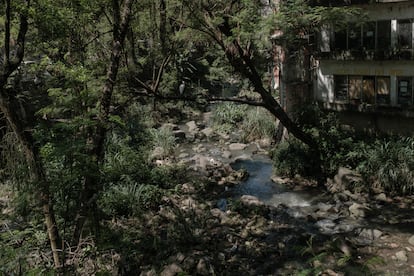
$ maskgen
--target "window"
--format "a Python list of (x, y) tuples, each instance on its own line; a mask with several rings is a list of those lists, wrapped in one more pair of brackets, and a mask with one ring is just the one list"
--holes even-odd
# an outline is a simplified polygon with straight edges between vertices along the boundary
[(412, 78), (410, 77), (399, 77), (397, 81), (398, 85), (398, 104), (405, 105), (411, 105), (412, 103)]
[(353, 25), (355, 24), (348, 26), (348, 49), (359, 49), (361, 46), (361, 26), (359, 25)]
[(371, 76), (364, 76), (363, 79), (363, 83), (362, 88), (363, 86), (362, 95), (363, 101), (364, 103), (375, 104), (375, 77)]
[(412, 49), (412, 20), (406, 19), (404, 20), (398, 20), (397, 23), (397, 28), (398, 46), (402, 49)]
[(333, 49), (338, 50), (346, 50), (347, 48), (347, 30), (345, 29), (343, 30), (342, 30), (335, 32), (334, 38), (334, 42)]
[(362, 28), (363, 32), (363, 47), (368, 50), (372, 50), (375, 49), (375, 40), (376, 26), (376, 22), (368, 22), (364, 24)]
[(377, 24), (377, 49), (380, 50), (386, 50), (390, 48), (391, 42), (391, 21), (387, 20), (389, 21), (378, 21)]
[(346, 101), (349, 99), (350, 102), (356, 104), (362, 103), (373, 104), (390, 104), (390, 77), (386, 76), (363, 76), (351, 75), (349, 76), (334, 76), (335, 86), (335, 99), (341, 101)]
[[(382, 21), (376, 21), (366, 22), (362, 24), (350, 24), (346, 29), (334, 31), (334, 43), (331, 48), (338, 50), (357, 50), (362, 47), (366, 50), (387, 50), (391, 48), (391, 20), (386, 20)], [(413, 22), (410, 20), (406, 20), (404, 21), (398, 21), (402, 24), (400, 29), (402, 33), (408, 33), (411, 25), (404, 24), (405, 21)], [(411, 40), (407, 36), (405, 40)]]
[(349, 97), (351, 101), (355, 100), (359, 100), (361, 99), (362, 89), (362, 78), (359, 76), (349, 76)]
[(376, 90), (377, 94), (377, 103), (380, 104), (389, 104), (390, 102), (390, 77), (377, 77), (377, 82), (376, 80), (377, 88)]
[(347, 76), (337, 75), (334, 76), (335, 90), (335, 98), (336, 100), (345, 101), (348, 99), (348, 80)]

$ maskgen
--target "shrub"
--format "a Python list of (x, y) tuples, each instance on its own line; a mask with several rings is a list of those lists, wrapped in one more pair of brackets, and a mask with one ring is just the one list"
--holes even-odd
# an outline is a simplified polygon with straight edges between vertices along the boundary
[(226, 133), (231, 132), (239, 123), (243, 121), (248, 107), (246, 105), (242, 105), (233, 103), (224, 103), (218, 104), (213, 113), (213, 121), (215, 128)]
[(244, 139), (248, 141), (269, 137), (269, 138), (273, 137), (276, 131), (276, 126), (274, 117), (266, 110), (259, 107), (249, 108), (245, 116), (241, 127), (244, 132)]
[(285, 176), (292, 177), (298, 174), (304, 177), (312, 177), (315, 169), (314, 164), (311, 159), (313, 159), (312, 154), (309, 150), (304, 144), (299, 141), (295, 139), (291, 139), (280, 144), (271, 152), (271, 156), (273, 160), (275, 169), (278, 174)]
[(167, 126), (164, 126), (158, 129), (151, 129), (150, 134), (151, 132), (152, 140), (152, 144), (154, 148), (157, 148), (162, 150), (161, 157), (165, 158), (173, 154), (176, 144), (176, 138), (173, 133), (171, 128)]
[(373, 146), (365, 151), (366, 161), (360, 163), (358, 169), (368, 183), (374, 187), (381, 189), (391, 194), (412, 194), (414, 191), (414, 138), (397, 138), (397, 139), (377, 141)]
[[(299, 121), (304, 129), (317, 139), (321, 156), (321, 161), (325, 176), (332, 177), (337, 171), (340, 166), (355, 169), (363, 176), (368, 188), (375, 189), (380, 189), (390, 194), (414, 194), (414, 138), (406, 138), (386, 136), (379, 138), (378, 136), (366, 133), (358, 133), (352, 130), (342, 128), (337, 117), (334, 113), (325, 113), (317, 108), (313, 107), (304, 110), (298, 115)], [(277, 172), (282, 175), (292, 176), (298, 174), (307, 177), (314, 177), (313, 171), (316, 171), (312, 161), (314, 157), (310, 149), (296, 140), (292, 140), (279, 144), (273, 151), (272, 156)]]
[(106, 215), (115, 216), (125, 216), (138, 215), (143, 211), (157, 208), (163, 193), (161, 189), (153, 185), (140, 184), (131, 182), (131, 179), (125, 179), (125, 183), (119, 184), (111, 187), (103, 193), (98, 202), (99, 206)]
[(336, 113), (323, 111), (317, 106), (311, 106), (303, 110), (298, 115), (298, 121), (305, 131), (314, 136), (318, 143), (320, 154), (321, 164), (324, 174), (328, 177), (332, 177), (336, 174), (339, 167), (346, 167), (352, 169), (356, 168), (360, 162), (364, 161), (364, 152), (375, 140), (377, 136), (366, 133), (359, 133), (350, 128), (344, 128), (341, 124)]

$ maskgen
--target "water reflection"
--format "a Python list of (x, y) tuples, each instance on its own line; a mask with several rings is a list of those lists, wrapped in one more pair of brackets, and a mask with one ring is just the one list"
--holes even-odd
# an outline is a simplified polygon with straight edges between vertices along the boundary
[(270, 159), (266, 156), (258, 156), (253, 160), (239, 160), (232, 164), (233, 169), (237, 170), (242, 169), (248, 170), (249, 178), (245, 181), (234, 187), (232, 191), (235, 198), (237, 198), (243, 195), (251, 195), (257, 197), (258, 199), (266, 204), (276, 206), (280, 204), (283, 204), (290, 207), (298, 206), (299, 207), (310, 206), (310, 202), (312, 195), (307, 194), (304, 192), (300, 192), (288, 191), (285, 186), (274, 182), (271, 180), (272, 172), (272, 164)]

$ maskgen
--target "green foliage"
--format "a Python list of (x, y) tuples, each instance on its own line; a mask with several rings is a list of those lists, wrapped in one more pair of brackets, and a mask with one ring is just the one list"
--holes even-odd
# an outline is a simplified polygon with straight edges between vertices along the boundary
[(173, 154), (176, 144), (176, 138), (173, 133), (171, 128), (167, 125), (166, 125), (156, 129), (151, 129), (150, 131), (152, 138), (152, 143), (153, 147), (162, 150), (161, 156), (160, 157), (164, 158), (169, 156)]
[(238, 127), (238, 126), (243, 120), (245, 116), (245, 113), (248, 108), (246, 105), (242, 105), (231, 103), (225, 102), (227, 103), (222, 103), (218, 105), (214, 110), (213, 115), (213, 120), (215, 128), (225, 133), (229, 133), (233, 130)]
[(157, 208), (163, 193), (161, 189), (157, 186), (134, 183), (132, 180), (125, 177), (122, 183), (111, 187), (103, 193), (98, 203), (103, 212), (107, 215), (114, 217), (129, 216), (133, 215), (136, 216), (141, 214), (142, 212)]
[(105, 188), (102, 193), (99, 200), (99, 205), (105, 214), (112, 216), (122, 216), (139, 215), (144, 211), (158, 208), (161, 197), (166, 191), (164, 190), (174, 188), (181, 181), (185, 180), (185, 169), (177, 166), (157, 167), (148, 162), (148, 150), (145, 143), (141, 145), (133, 143), (134, 140), (129, 137), (121, 137), (114, 132), (112, 132), (107, 147), (107, 151), (103, 168), (102, 180), (105, 184)]
[(286, 176), (293, 177), (297, 174), (306, 177), (312, 177), (315, 170), (312, 153), (310, 152), (309, 148), (299, 141), (295, 139), (291, 139), (282, 143), (275, 148), (271, 153), (275, 170), (278, 174)]
[(274, 117), (268, 112), (264, 109), (259, 107), (252, 107), (254, 108), (249, 108), (245, 116), (241, 126), (243, 130), (245, 140), (250, 141), (267, 137), (272, 138), (276, 131), (276, 125)]
[[(317, 140), (320, 153), (321, 164), (324, 172), (327, 177), (332, 177), (336, 174), (339, 167), (355, 168), (364, 158), (363, 149), (373, 141), (376, 137), (361, 133), (357, 133), (352, 129), (347, 129), (342, 126), (336, 114), (332, 112), (327, 112), (323, 111), (317, 106), (311, 106), (299, 111), (297, 116), (299, 125), (307, 132), (314, 136)], [(307, 151), (308, 160), (316, 160), (316, 157), (308, 154), (315, 154)]]
[(18, 190), (22, 190), (27, 187), (29, 176), (25, 160), (24, 154), (22, 148), (17, 141), (15, 134), (11, 132), (7, 132), (2, 138), (0, 142), (0, 157), (2, 166), (0, 169), (0, 179), (4, 181), (8, 180), (12, 181), (14, 188), (15, 186)]
[(414, 193), (414, 139), (410, 137), (411, 138), (396, 138), (388, 140), (378, 140), (370, 147), (365, 149), (364, 154), (366, 159), (358, 165), (358, 169), (364, 177), (367, 182), (377, 189), (383, 190), (391, 194), (400, 194), (405, 195)]
[(300, 44), (306, 43), (304, 39), (307, 35), (312, 35), (321, 26), (325, 24), (333, 24), (336, 26), (344, 26), (348, 20), (361, 20), (365, 16), (361, 9), (353, 7), (334, 7), (314, 5), (309, 5), (307, 0), (291, 0), (289, 1), (284, 1), (280, 6), (280, 12), (274, 15), (273, 24), (279, 30), (283, 32), (283, 41), (290, 47)]
[(48, 240), (47, 234), (42, 230), (41, 225), (27, 225), (23, 228), (9, 228), (9, 226), (6, 222), (2, 227), (0, 234), (0, 274), (3, 275), (53, 275), (52, 271), (53, 263), (46, 253)]
[[(339, 121), (334, 113), (325, 113), (317, 108), (303, 110), (299, 115), (299, 121), (306, 130), (318, 139), (322, 165), (327, 176), (332, 177), (337, 171), (340, 166), (357, 170), (363, 177), (367, 187), (371, 189), (382, 190), (390, 194), (414, 194), (414, 138), (389, 137), (379, 138), (372, 134), (362, 133), (357, 133), (352, 130), (342, 128)], [(283, 175), (291, 176), (298, 174), (308, 177), (312, 177), (315, 170), (311, 160), (315, 158), (312, 152), (297, 140), (288, 140), (273, 150), (272, 155), (277, 172)]]

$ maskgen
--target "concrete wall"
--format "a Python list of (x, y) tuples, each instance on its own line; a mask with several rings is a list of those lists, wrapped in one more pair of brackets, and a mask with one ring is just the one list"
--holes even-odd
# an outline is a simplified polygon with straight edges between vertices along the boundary
[[(410, 134), (414, 134), (414, 113), (409, 110), (414, 110), (414, 105), (407, 110), (398, 106), (397, 91), (397, 76), (412, 77), (414, 81), (414, 60), (391, 59), (383, 60), (377, 60), (367, 58), (357, 59), (348, 56), (342, 60), (325, 58), (315, 58), (313, 65), (313, 85), (314, 97), (318, 102), (322, 102), (327, 109), (339, 111), (342, 119), (345, 123), (353, 125), (360, 129), (375, 129), (387, 132), (405, 132)], [(335, 92), (334, 75), (377, 76), (390, 76), (390, 104), (385, 109), (369, 108), (367, 109), (363, 106), (351, 106), (351, 104), (342, 102), (335, 100)], [(414, 1), (405, 1), (397, 3), (380, 3), (360, 6), (368, 15), (368, 21), (391, 20), (391, 49), (397, 45), (397, 19), (414, 19)], [(318, 44), (320, 53), (330, 53), (330, 36), (332, 33), (330, 26), (324, 26), (319, 33)], [(413, 40), (414, 38), (414, 24), (413, 26)]]

